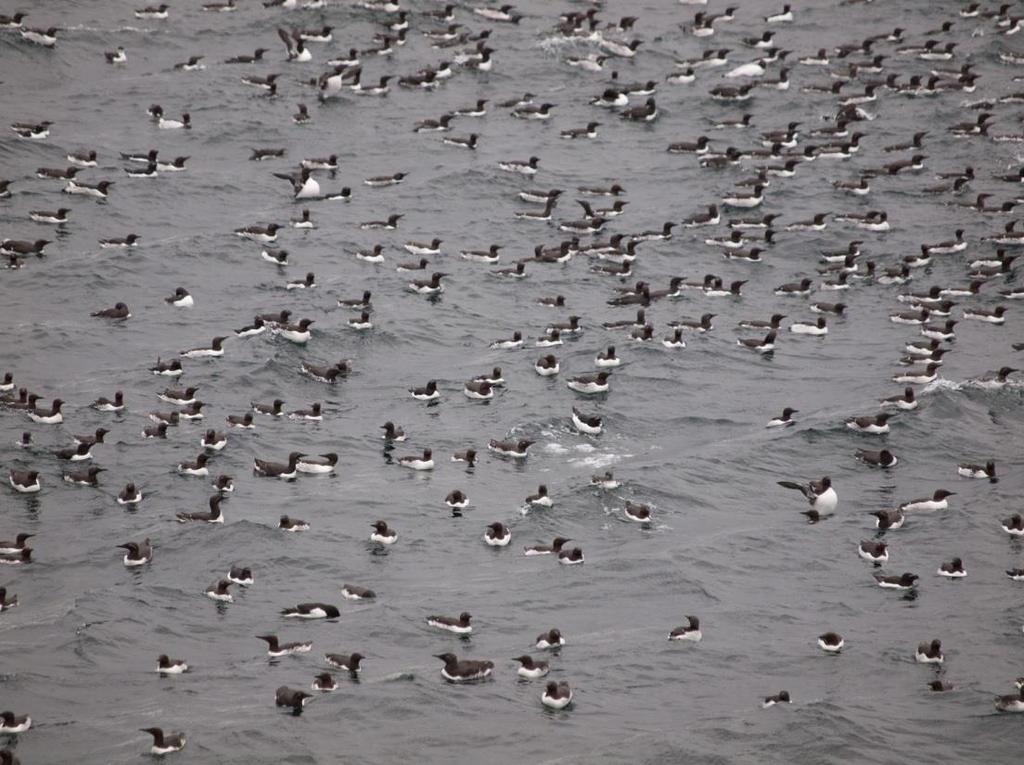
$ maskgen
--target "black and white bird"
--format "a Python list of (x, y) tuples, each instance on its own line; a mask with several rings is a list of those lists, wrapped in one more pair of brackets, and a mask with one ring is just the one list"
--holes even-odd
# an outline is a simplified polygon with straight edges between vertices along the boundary
[(165, 733), (160, 727), (152, 727), (139, 730), (148, 733), (153, 737), (153, 742), (150, 748), (150, 753), (154, 755), (161, 756), (181, 751), (184, 747), (186, 743), (186, 737), (184, 733), (175, 733), (171, 734)]
[(813, 510), (824, 516), (833, 513), (838, 503), (838, 496), (828, 475), (817, 481), (813, 481), (803, 484), (792, 481), (779, 481), (778, 484), (783, 487), (800, 491), (805, 497)]
[(282, 28), (278, 28), (278, 34), (286, 48), (288, 62), (308, 62), (312, 60), (312, 55), (309, 49), (305, 45), (303, 36), (298, 30), (286, 30)]

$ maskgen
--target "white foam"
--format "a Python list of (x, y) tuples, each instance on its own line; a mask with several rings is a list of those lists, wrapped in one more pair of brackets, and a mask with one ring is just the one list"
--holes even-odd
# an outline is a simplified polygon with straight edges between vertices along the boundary
[(600, 453), (590, 456), (570, 459), (569, 463), (575, 466), (594, 468), (603, 468), (614, 464), (624, 459), (634, 456), (629, 454)]

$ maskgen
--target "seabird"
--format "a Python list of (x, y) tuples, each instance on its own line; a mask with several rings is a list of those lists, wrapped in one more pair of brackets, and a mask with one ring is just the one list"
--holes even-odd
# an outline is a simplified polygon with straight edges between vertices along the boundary
[(920, 643), (915, 653), (915, 660), (919, 663), (923, 663), (942, 664), (944, 661), (944, 657), (940, 640), (935, 639), (928, 643)]
[(826, 632), (818, 637), (817, 642), (819, 647), (824, 651), (830, 653), (839, 653), (844, 646), (845, 642), (843, 638), (838, 634), (834, 632)]
[(373, 590), (355, 585), (343, 584), (341, 591), (342, 596), (349, 600), (366, 600), (375, 598), (376, 594)]
[(355, 674), (361, 670), (361, 661), (365, 658), (362, 654), (354, 653), (348, 655), (335, 653), (327, 653), (324, 658), (327, 663), (336, 668)]
[(429, 616), (426, 621), (431, 626), (461, 635), (468, 635), (472, 633), (473, 629), (470, 623), (472, 616), (467, 612), (463, 612), (456, 618), (441, 616)]
[(487, 526), (483, 538), (486, 544), (493, 547), (503, 547), (508, 546), (511, 540), (511, 532), (505, 525), (500, 522), (494, 522)]
[(167, 654), (161, 654), (158, 658), (157, 667), (156, 671), (161, 674), (165, 675), (172, 674), (181, 674), (186, 672), (190, 669), (188, 665), (185, 661), (179, 660), (171, 660)]
[(790, 692), (784, 690), (772, 696), (765, 697), (762, 703), (762, 708), (768, 708), (783, 703), (789, 704), (791, 701)]
[(288, 707), (292, 709), (294, 714), (299, 714), (302, 708), (310, 698), (314, 697), (310, 694), (304, 691), (291, 689), (286, 686), (279, 686), (275, 692), (275, 705), (279, 707)]
[(557, 555), (561, 551), (563, 547), (570, 539), (562, 537), (555, 537), (550, 545), (546, 545), (542, 544), (524, 547), (524, 555), (529, 556), (548, 555), (553, 554)]
[(568, 706), (573, 701), (573, 693), (567, 681), (560, 682), (549, 682), (541, 697), (542, 704), (550, 709), (561, 710)]
[(317, 602), (310, 603), (301, 603), (296, 606), (286, 608), (281, 611), (282, 616), (289, 618), (316, 619), (329, 618), (339, 618), (340, 612), (336, 606)]
[(266, 642), (268, 647), (267, 653), (270, 657), (275, 658), (287, 655), (303, 653), (308, 653), (312, 647), (312, 641), (300, 641), (281, 643), (276, 635), (272, 634), (257, 635), (256, 638)]
[(210, 509), (209, 512), (180, 512), (175, 515), (177, 522), (181, 523), (192, 522), (223, 523), (224, 520), (220, 505), (222, 501), (222, 496), (218, 494), (209, 498), (208, 503)]
[(151, 562), (153, 553), (149, 538), (147, 538), (142, 542), (128, 542), (117, 546), (127, 551), (123, 557), (124, 566), (131, 567), (141, 566)]
[(673, 641), (685, 641), (698, 642), (702, 640), (702, 633), (699, 617), (688, 615), (684, 617), (687, 621), (686, 624), (675, 628), (669, 633), (668, 640)]
[(444, 662), (445, 666), (441, 670), (442, 675), (447, 681), (456, 683), (473, 681), (486, 678), (492, 673), (494, 665), (492, 661), (486, 660), (470, 660), (466, 659), (460, 660), (452, 653), (444, 653), (434, 656)]
[(299, 532), (309, 530), (310, 524), (303, 520), (291, 518), (287, 515), (282, 515), (279, 520), (278, 528), (285, 531), (292, 532)]
[(379, 520), (371, 524), (374, 529), (369, 538), (371, 542), (384, 545), (393, 545), (397, 540), (397, 532), (390, 528), (385, 521)]
[(186, 737), (184, 733), (165, 734), (161, 728), (157, 727), (152, 727), (139, 730), (148, 733), (153, 737), (153, 743), (150, 749), (150, 753), (154, 755), (164, 755), (180, 751), (183, 749), (186, 743)]
[(233, 595), (229, 593), (229, 588), (232, 583), (225, 579), (220, 579), (213, 583), (206, 588), (205, 593), (209, 598), (222, 602), (233, 602)]
[(297, 471), (297, 464), (302, 455), (298, 452), (290, 452), (287, 463), (279, 463), (271, 461), (254, 458), (253, 465), (254, 472), (258, 475), (268, 477), (273, 477), (285, 479), (290, 479), (295, 478)]
[(783, 487), (800, 491), (807, 499), (812, 508), (822, 516), (830, 514), (834, 511), (838, 503), (838, 497), (832, 485), (830, 477), (826, 476), (818, 481), (810, 481), (806, 485), (791, 481), (779, 481), (778, 484)]
[(921, 498), (908, 501), (900, 505), (899, 509), (905, 512), (916, 511), (933, 512), (939, 510), (944, 510), (948, 508), (948, 498), (956, 493), (941, 489), (937, 489), (930, 498)]

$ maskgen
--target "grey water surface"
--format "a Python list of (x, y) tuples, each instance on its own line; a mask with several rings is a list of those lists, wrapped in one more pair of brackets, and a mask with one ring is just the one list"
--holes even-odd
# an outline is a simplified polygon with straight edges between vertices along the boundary
[[(0, 495), (0, 538), (34, 532), (32, 564), (0, 569), (0, 581), (22, 604), (0, 615), (0, 706), (35, 720), (13, 745), (22, 763), (130, 763), (148, 760), (150, 725), (189, 736), (175, 763), (1005, 763), (1019, 761), (1022, 716), (997, 714), (991, 701), (1024, 673), (1024, 591), (1003, 572), (1024, 562), (998, 521), (1021, 508), (1022, 389), (982, 390), (969, 382), (1021, 359), (1022, 313), (1010, 300), (1005, 326), (961, 320), (936, 384), (918, 387), (921, 409), (894, 418), (889, 436), (853, 434), (843, 419), (877, 412), (877, 400), (903, 390), (889, 379), (918, 328), (889, 323), (900, 288), (863, 281), (844, 293), (815, 292), (813, 299), (847, 303), (824, 339), (781, 332), (775, 353), (765, 357), (736, 346), (736, 322), (777, 313), (812, 321), (808, 299), (775, 297), (774, 286), (816, 274), (819, 254), (859, 239), (880, 270), (964, 227), (970, 247), (915, 271), (910, 290), (967, 283), (966, 265), (1013, 216), (980, 214), (921, 192), (940, 173), (975, 167), (977, 178), (963, 200), (988, 191), (1001, 203), (1020, 191), (991, 177), (1020, 167), (1020, 144), (951, 137), (946, 127), (978, 116), (962, 103), (1024, 89), (999, 52), (1021, 52), (1021, 36), (1000, 36), (991, 19), (958, 17), (959, 3), (916, 0), (847, 5), (825, 0), (794, 3), (796, 21), (772, 26), (793, 74), (789, 92), (760, 89), (746, 106), (709, 99), (727, 68), (700, 70), (693, 85), (667, 84), (674, 60), (728, 47), (731, 66), (757, 57), (741, 38), (759, 35), (781, 2), (747, 1), (708, 39), (687, 32), (695, 11), (723, 12), (661, 0), (604, 3), (599, 19), (638, 16), (634, 31), (606, 36), (644, 41), (635, 59), (610, 58), (601, 74), (577, 71), (562, 61), (599, 47), (557, 37), (558, 13), (591, 5), (520, 0), (518, 25), (486, 21), (459, 2), (455, 19), (471, 31), (492, 28), (493, 71), (461, 71), (432, 93), (396, 87), (385, 97), (346, 95), (321, 106), (308, 83), (334, 54), (369, 47), (385, 16), (344, 2), (293, 12), (240, 0), (236, 13), (202, 13), (198, 0), (172, 2), (167, 21), (134, 19), (143, 2), (0, 2), (0, 12), (29, 11), (28, 26), (60, 26), (57, 48), (44, 50), (0, 29), (0, 178), (12, 179), (12, 198), (0, 201), (0, 239), (54, 238), (44, 257), (0, 276), (0, 369), (42, 396), (67, 400), (63, 425), (35, 425), (21, 412), (0, 413), (0, 467), (41, 471), (41, 493)], [(659, 228), (717, 202), (759, 163), (714, 172), (664, 148), (707, 133), (716, 149), (759, 145), (758, 134), (800, 119), (811, 130), (836, 114), (835, 97), (800, 93), (800, 86), (829, 80), (826, 68), (797, 65), (796, 58), (902, 27), (913, 44), (949, 19), (958, 55), (951, 62), (927, 62), (875, 45), (899, 78), (972, 62), (979, 89), (917, 99), (881, 91), (854, 159), (820, 159), (771, 184), (758, 214), (780, 213), (780, 225), (823, 212), (888, 211), (892, 231), (877, 234), (832, 221), (824, 232), (780, 232), (762, 264), (728, 262), (703, 240), (727, 228), (678, 229), (671, 241), (642, 243), (631, 280), (594, 275), (581, 254), (565, 265), (528, 264), (526, 280), (499, 279), (457, 252), (502, 244), (502, 267), (567, 237), (552, 224), (514, 220), (522, 188), (565, 189), (555, 220), (578, 219), (576, 187), (622, 183), (630, 206), (600, 236)], [(207, 419), (170, 428), (166, 441), (141, 439), (149, 411), (171, 409), (154, 395), (175, 381), (149, 374), (150, 364), (284, 308), (317, 322), (306, 347), (270, 335), (226, 341), (223, 359), (186, 360), (181, 385), (199, 385)], [(211, 479), (178, 476), (174, 466), (197, 455), (205, 429), (279, 396), (289, 410), (324, 403), (321, 424), (258, 416), (255, 431), (232, 431), (210, 468), (236, 478), (223, 526), (174, 523), (175, 512), (206, 510)], [(748, 280), (741, 298), (709, 298), (694, 290), (647, 308), (657, 341), (642, 345), (600, 325), (636, 312), (606, 305), (615, 287), (709, 274)], [(921, 575), (916, 598), (880, 589), (856, 546), (876, 534), (870, 513), (943, 488), (956, 492), (948, 511), (913, 517), (889, 535), (891, 572)], [(549, 679), (570, 681), (576, 701), (562, 713), (541, 707), (542, 681), (519, 681), (511, 657), (533, 652), (534, 636), (555, 626), (567, 636)], [(439, 24), (417, 13), (442, 4), (411, 1), (408, 43), (391, 56), (363, 57), (364, 83), (452, 60), (420, 33)], [(293, 717), (273, 706), (276, 686), (308, 689), (325, 652), (364, 652), (364, 671)], [(868, 198), (842, 196), (830, 184), (903, 156), (881, 150), (926, 128), (926, 171), (875, 180)], [(632, 124), (587, 102), (609, 85), (612, 68), (626, 81), (657, 80), (658, 120)], [(59, 194), (61, 182), (35, 179), (36, 167), (64, 167), (68, 151), (96, 149), (101, 166), (78, 177), (116, 180), (108, 202)], [(98, 490), (64, 484), (53, 450), (102, 425), (112, 430), (93, 458), (104, 469)], [(336, 152), (338, 177), (317, 174), (324, 190), (350, 185), (353, 200), (294, 204), (278, 173)], [(291, 265), (279, 270), (232, 229), (295, 217), (308, 206), (317, 229), (281, 231)], [(430, 268), (451, 273), (436, 301), (406, 290), (404, 241), (445, 240)], [(290, 451), (340, 454), (336, 473), (281, 482), (251, 475), (252, 458), (284, 460)], [(834, 517), (809, 526), (802, 497), (776, 483), (831, 475), (841, 501)], [(582, 317), (584, 332), (556, 349), (561, 375), (538, 377), (533, 339), (572, 313)], [(486, 117), (454, 119), (451, 135), (481, 134), (479, 151), (460, 151), (412, 125), (488, 98)], [(593, 356), (611, 343), (623, 358), (608, 394), (586, 399), (565, 388), (569, 376), (594, 372)], [(144, 180), (125, 176), (119, 151), (188, 155), (187, 171)], [(334, 25), (333, 43), (310, 43), (313, 63), (287, 63), (276, 27)], [(463, 687), (444, 683), (435, 653), (494, 660), (493, 680)], [(675, 352), (660, 345), (669, 321), (716, 312), (715, 329)], [(256, 582), (222, 607), (202, 593), (234, 563), (252, 566)], [(522, 555), (522, 546), (570, 536), (587, 556), (582, 567)], [(549, 122), (518, 121), (493, 104), (529, 92), (556, 106)], [(915, 647), (941, 638), (953, 693), (929, 692), (936, 670), (914, 663)], [(336, 300), (373, 290), (373, 331), (353, 332)], [(507, 382), (488, 403), (465, 398), (462, 383), (499, 365)], [(340, 620), (285, 621), (279, 610), (306, 600), (339, 604)], [(269, 661), (258, 633), (314, 641), (312, 653)], [(427, 615), (472, 612), (475, 633), (465, 641), (427, 627)], [(301, 375), (299, 365), (347, 359), (354, 371), (333, 387)], [(126, 570), (116, 544), (150, 537), (156, 549), (151, 565)], [(145, 113), (151, 103), (193, 117), (191, 131), (160, 131)], [(488, 454), (488, 438), (535, 438), (525, 462)], [(854, 449), (886, 446), (901, 458), (897, 468), (880, 472), (854, 460)], [(957, 478), (957, 462), (997, 460), (999, 483)], [(570, 423), (571, 406), (605, 417), (602, 436), (581, 436)], [(687, 613), (703, 620), (699, 645), (665, 640)], [(242, 74), (281, 72), (276, 100), (240, 83)], [(19, 140), (7, 122), (53, 120), (48, 140)], [(494, 550), (481, 541), (486, 524), (500, 520), (512, 528), (512, 545)], [(57, 229), (30, 222), (28, 211), (71, 207), (70, 223)], [(992, 308), (1014, 278), (993, 278), (968, 305)], [(1020, 132), (1018, 105), (997, 105), (992, 133)], [(433, 448), (435, 471), (404, 471), (393, 459)], [(399, 543), (381, 550), (367, 541), (376, 518), (398, 529)], [(499, 171), (498, 161), (542, 158), (534, 180)], [(189, 662), (189, 674), (163, 678), (153, 670), (161, 652)], [(388, 419), (405, 427), (409, 440), (385, 452), (378, 427)], [(623, 520), (626, 499), (653, 505), (650, 528)], [(88, 315), (123, 300), (134, 316), (118, 325)], [(123, 389), (124, 414), (96, 413), (88, 404)], [(523, 513), (523, 498), (546, 483), (556, 504)], [(441, 403), (427, 407), (406, 389), (437, 379)], [(934, 574), (951, 557), (962, 556), (969, 576), (956, 582)], [(824, 655), (815, 639), (833, 629), (846, 638), (841, 655)], [(763, 427), (786, 406), (799, 408), (798, 425), (779, 431)], [(612, 469), (624, 486), (609, 493), (590, 487), (591, 474)], [(361, 231), (357, 223), (403, 213), (396, 232)], [(559, 140), (559, 130), (602, 122), (595, 140)], [(146, 494), (136, 510), (113, 501), (129, 479)], [(133, 250), (99, 250), (98, 238), (140, 234)], [(289, 535), (275, 528), (282, 513), (310, 521), (311, 531)], [(751, 131), (713, 130), (715, 121), (752, 112)], [(222, 59), (268, 47), (264, 64), (229, 67)], [(375, 589), (374, 602), (343, 601), (343, 582)], [(365, 177), (406, 171), (402, 185), (369, 189)], [(384, 265), (357, 262), (354, 250), (385, 244)], [(252, 147), (285, 147), (285, 159), (248, 162)], [(489, 350), (489, 342), (522, 331), (524, 350)], [(442, 500), (458, 487), (472, 505), (457, 517)], [(196, 297), (190, 310), (163, 302), (181, 284)], [(474, 470), (449, 460), (452, 453), (473, 446), (481, 455)], [(763, 710), (761, 700), (785, 688), (794, 703)], [(205, 71), (174, 71), (189, 55), (205, 55)], [(564, 294), (566, 310), (538, 307), (538, 296)], [(128, 63), (108, 66), (102, 52), (125, 47)], [(299, 101), (310, 105), (310, 124), (290, 120)], [(312, 270), (317, 289), (285, 291)], [(34, 450), (13, 445), (23, 429), (33, 432)]]

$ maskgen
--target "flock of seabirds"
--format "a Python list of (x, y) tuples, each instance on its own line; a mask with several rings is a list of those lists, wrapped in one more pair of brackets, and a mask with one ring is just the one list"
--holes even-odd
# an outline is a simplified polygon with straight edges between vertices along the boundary
[[(533, 256), (504, 262), (500, 243), (479, 251), (447, 252), (442, 238), (400, 245), (417, 260), (399, 265), (411, 291), (429, 297), (442, 293), (448, 272), (435, 269), (443, 257), (468, 261), (510, 280), (581, 257), (620, 286), (609, 287), (608, 305), (636, 311), (635, 318), (580, 317), (548, 322), (541, 336), (486, 339), (494, 350), (541, 349), (532, 370), (543, 377), (560, 375), (557, 347), (598, 325), (623, 334), (624, 342), (684, 349), (687, 339), (715, 329), (716, 312), (669, 323), (665, 332), (648, 323), (645, 308), (681, 296), (716, 298), (729, 307), (740, 305), (747, 280), (669, 278), (662, 286), (638, 277), (644, 242), (669, 240), (682, 228), (699, 228), (728, 261), (756, 263), (771, 257), (776, 234), (846, 226), (849, 246), (821, 254), (818, 275), (776, 286), (777, 313), (737, 321), (737, 346), (754, 354), (769, 354), (791, 334), (825, 336), (847, 309), (840, 297), (849, 289), (891, 289), (895, 303), (889, 320), (909, 328), (896, 393), (880, 399), (878, 411), (850, 417), (845, 425), (862, 434), (886, 434), (893, 415), (912, 416), (921, 387), (935, 380), (961, 320), (1003, 325), (1010, 301), (1024, 297), (1024, 287), (999, 288), (1013, 272), (1024, 230), (1000, 221), (981, 242), (969, 242), (953, 223), (947, 240), (921, 243), (919, 251), (885, 262), (872, 261), (861, 249), (863, 232), (886, 232), (891, 222), (886, 212), (822, 213), (802, 222), (758, 210), (776, 187), (820, 164), (853, 157), (872, 137), (871, 121), (909, 96), (963, 98), (964, 121), (930, 128), (883, 148), (892, 160), (831, 182), (837, 195), (876, 199), (894, 176), (917, 175), (923, 192), (956, 206), (953, 216), (1010, 215), (1024, 200), (1024, 167), (997, 177), (1007, 190), (1001, 199), (984, 193), (967, 202), (974, 169), (933, 172), (927, 155), (929, 135), (941, 130), (977, 144), (1024, 141), (1010, 108), (1024, 101), (1024, 92), (990, 92), (960, 47), (965, 35), (983, 33), (1003, 64), (1024, 70), (1024, 54), (1012, 52), (1024, 19), (1013, 4), (964, 3), (928, 31), (896, 29), (829, 49), (794, 51), (783, 48), (786, 26), (799, 22), (800, 7), (786, 4), (760, 21), (764, 33), (748, 38), (729, 32), (742, 7), (698, 8), (684, 29), (705, 44), (704, 54), (677, 62), (661, 81), (627, 83), (614, 74), (589, 98), (595, 120), (559, 131), (565, 141), (588, 141), (609, 121), (655, 122), (662, 92), (674, 102), (709, 97), (742, 110), (715, 125), (714, 137), (696, 136), (666, 146), (670, 154), (686, 154), (709, 173), (735, 171), (735, 190), (702, 210), (652, 231), (628, 231), (628, 177), (595, 188), (543, 189), (544, 157), (523, 157), (501, 162), (496, 170), (523, 176), (515, 218), (549, 224), (566, 235), (561, 243), (536, 245)], [(407, 88), (459, 87), (459, 80), (500, 65), (503, 27), (529, 22), (513, 5), (452, 4), (420, 10), (393, 0), (370, 0), (354, 7), (380, 24), (369, 47), (337, 51), (333, 26), (304, 28), (302, 9), (341, 9), (322, 0), (223, 1), (200, 5), (209, 13), (263, 13), (279, 21), (278, 36), (250, 54), (215, 62), (197, 54), (174, 66), (179, 71), (237, 65), (242, 82), (273, 95), (323, 103), (353, 95), (380, 96)], [(46, 490), (49, 480), (98, 487), (102, 468), (91, 463), (94, 448), (118, 425), (120, 412), (149, 406), (114, 392), (95, 401), (70, 403), (110, 414), (111, 423), (51, 454), (34, 451), (34, 433), (66, 422), (63, 399), (44, 400), (12, 369), (0, 383), (4, 417), (25, 417), (26, 427), (18, 442), (29, 465), (9, 469), (9, 488), (25, 495)], [(267, 332), (304, 346), (314, 337), (313, 321), (283, 309), (152, 365), (151, 373), (170, 384), (157, 394), (172, 410), (150, 412), (143, 438), (172, 438), (178, 423), (205, 419), (198, 384), (175, 387), (184, 373), (201, 375), (206, 363), (230, 363), (232, 343)], [(605, 76), (644, 51), (644, 37), (658, 34), (637, 17), (610, 18), (595, 5), (557, 14), (553, 32), (590, 51), (564, 58), (562, 64)], [(212, 468), (237, 431), (258, 428), (261, 418), (323, 419), (321, 404), (292, 411), (276, 400), (254, 403), (205, 430), (199, 456), (176, 465), (181, 474), (214, 479), (208, 511), (176, 513), (180, 524), (224, 523), (221, 505), (234, 489), (234, 479)], [(110, 156), (79, 148), (68, 150), (66, 168), (39, 168), (34, 175), (56, 184), (52, 192), (104, 200), (121, 191), (105, 169), (117, 163), (128, 176), (145, 177), (189, 171), (188, 156), (166, 158), (156, 149)], [(303, 159), (293, 172), (273, 173), (288, 183), (299, 212), (287, 221), (259, 222), (233, 232), (259, 245), (263, 259), (286, 265), (288, 251), (274, 247), (285, 228), (316, 229), (315, 217), (303, 203), (347, 201), (356, 192), (348, 187), (327, 188), (340, 165), (335, 156)], [(487, 119), (557, 120), (557, 106), (529, 93), (509, 100), (482, 100), (409, 126), (417, 133), (436, 133), (450, 151), (472, 151), (487, 138)], [(754, 124), (742, 105), (767, 89), (782, 94), (791, 88), (818, 94), (833, 116), (824, 123)], [(595, 350), (594, 371), (565, 381), (580, 397), (570, 414), (574, 428), (590, 437), (602, 434), (602, 417), (586, 410), (588, 398), (610, 393), (621, 358), (613, 345)], [(878, 536), (860, 542), (858, 555), (878, 567), (889, 561), (889, 536), (911, 515), (946, 510), (953, 492), (937, 487), (932, 495), (873, 513)], [(298, 714), (311, 697), (338, 688), (332, 671), (356, 674), (363, 655), (327, 653), (311, 687), (279, 687), (274, 702)], [(253, 461), (254, 481), (335, 472), (338, 454), (293, 453)], [(427, 36), (443, 63), (366, 83), (362, 64), (383, 59), (412, 70), (399, 51), (409, 34)], [(539, 703), (559, 711), (574, 702), (571, 682), (545, 680), (554, 662), (526, 653), (515, 660), (519, 677), (540, 682)], [(59, 27), (36, 27), (35, 12), (0, 16), (4, 43), (59, 47), (65, 34)], [(836, 511), (840, 499), (829, 477), (778, 482), (804, 495), (808, 522), (815, 523)], [(501, 670), (493, 662), (442, 651), (440, 675), (451, 683), (480, 681)], [(499, 437), (444, 457), (473, 467), (480, 448), (513, 461), (528, 460), (531, 439)], [(8, 268), (22, 268), (47, 255), (50, 239), (4, 238), (0, 247)], [(964, 282), (915, 289), (910, 282), (928, 264), (943, 257), (963, 262)], [(337, 301), (353, 331), (373, 331), (372, 289)], [(230, 604), (234, 590), (255, 585), (251, 567), (234, 566), (204, 591), (207, 597)], [(525, 555), (550, 555), (560, 565), (584, 564), (583, 549), (558, 536), (549, 544), (524, 547)], [(463, 395), (489, 401), (506, 381), (501, 366), (465, 381)], [(29, 569), (33, 533), (0, 542), (0, 563)], [(63, 124), (28, 119), (9, 125), (25, 141), (60, 140)], [(301, 372), (327, 385), (342, 382), (351, 370), (349, 361), (320, 365), (307, 360)], [(187, 734), (150, 726), (152, 754), (169, 754), (184, 748)], [(306, 89), (288, 93), (273, 70), (286, 63), (309, 63)], [(281, 611), (285, 618), (335, 619), (340, 609), (332, 603), (308, 602)], [(64, 227), (88, 209), (63, 206), (31, 212), (31, 222)], [(151, 562), (155, 544), (148, 538), (119, 544), (128, 568)], [(464, 637), (473, 633), (472, 615), (432, 615), (429, 626)], [(147, 111), (159, 130), (191, 130), (190, 114), (171, 115), (154, 103)], [(995, 395), (1012, 384), (1016, 368), (1006, 365), (974, 382)], [(0, 717), (0, 736), (16, 737), (32, 727), (29, 715), (5, 710)], [(874, 574), (879, 587), (910, 592), (919, 585), (918, 573)], [(311, 641), (287, 642), (262, 634), (270, 657), (308, 653)], [(938, 637), (912, 648), (916, 661), (942, 668), (943, 645)], [(884, 471), (900, 460), (887, 448), (857, 450), (857, 459)], [(671, 641), (701, 641), (701, 618), (692, 614), (667, 635)], [(1024, 677), (994, 704), (1002, 712), (1024, 712)], [(98, 322), (131, 322), (132, 308), (122, 301), (91, 313)], [(176, 7), (162, 5), (134, 10), (137, 19), (174, 25)], [(402, 467), (425, 472), (436, 465), (430, 447), (396, 459)], [(962, 477), (996, 481), (997, 466), (992, 461), (956, 467)], [(505, 548), (513, 535), (503, 522), (482, 529), (482, 544)], [(400, 532), (381, 519), (372, 525), (372, 544), (401, 544)], [(651, 524), (652, 507), (628, 500), (621, 511), (629, 521)], [(0, 612), (19, 606), (16, 573), (0, 589)], [(143, 503), (142, 475), (116, 495), (121, 506)], [(160, 655), (155, 669), (166, 676), (189, 671), (187, 660)], [(407, 440), (402, 424), (388, 421), (380, 428), (388, 449)], [(0, 199), (13, 197), (31, 182), (27, 176), (0, 179)], [(548, 652), (566, 643), (558, 628), (537, 636), (535, 650)], [(165, 298), (170, 311), (194, 306), (190, 290), (181, 286)], [(384, 242), (353, 254), (360, 261), (389, 264)], [(1018, 511), (1000, 521), (1007, 536), (1024, 538), (1024, 518)], [(844, 636), (827, 631), (816, 640), (821, 651), (840, 653)], [(407, 395), (435, 403), (443, 394), (433, 379)], [(104, 55), (113, 67), (131, 67), (132, 51), (120, 46)], [(364, 179), (367, 187), (393, 187), (406, 177), (402, 172)], [(401, 213), (360, 227), (385, 233), (400, 228)], [(798, 411), (790, 406), (766, 423), (774, 429), (794, 425)], [(964, 560), (942, 561), (938, 576), (966, 577)], [(374, 599), (368, 588), (346, 584), (339, 593), (346, 600)], [(310, 523), (284, 514), (278, 524), (283, 532), (307, 531)], [(536, 508), (552, 507), (553, 499), (543, 485), (525, 501)], [(101, 239), (103, 248), (133, 248), (144, 236)], [(556, 311), (569, 308), (561, 295), (537, 295), (537, 304)], [(591, 479), (600, 490), (614, 490), (620, 483), (610, 470)], [(818, 315), (814, 320), (784, 321), (798, 303)], [(283, 149), (253, 149), (252, 161), (283, 158)], [(445, 502), (458, 510), (470, 502), (462, 490), (453, 490)], [(792, 701), (784, 689), (762, 699), (765, 707)], [(303, 102), (292, 119), (299, 125), (316, 117)], [(311, 273), (286, 288), (313, 289), (317, 278)], [(942, 693), (954, 688), (938, 674), (928, 687)], [(0, 751), (2, 765), (19, 762), (12, 748)], [(1024, 582), (1024, 567), (1006, 571), (1008, 578)], [(601, 241), (607, 224), (624, 230)]]

